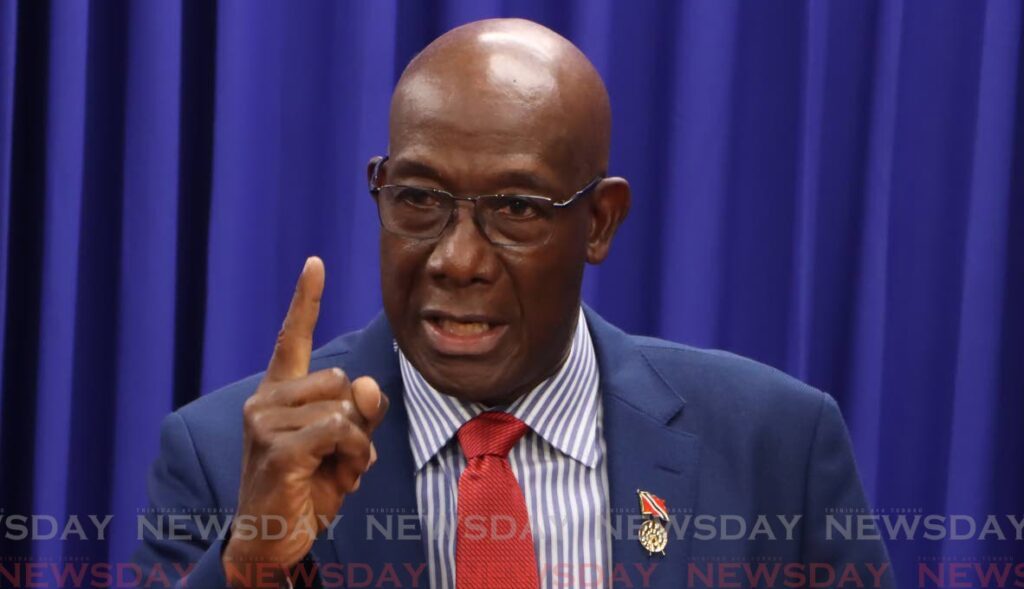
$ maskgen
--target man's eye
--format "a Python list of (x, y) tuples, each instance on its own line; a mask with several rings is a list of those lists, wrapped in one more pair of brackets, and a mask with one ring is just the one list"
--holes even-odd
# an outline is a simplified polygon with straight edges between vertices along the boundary
[(409, 188), (404, 188), (398, 195), (398, 201), (402, 203), (417, 207), (430, 208), (440, 206), (441, 202), (440, 197), (431, 191), (421, 189)]
[(518, 219), (530, 219), (539, 216), (540, 210), (538, 206), (529, 199), (517, 197), (505, 197), (502, 201), (499, 212), (508, 217)]

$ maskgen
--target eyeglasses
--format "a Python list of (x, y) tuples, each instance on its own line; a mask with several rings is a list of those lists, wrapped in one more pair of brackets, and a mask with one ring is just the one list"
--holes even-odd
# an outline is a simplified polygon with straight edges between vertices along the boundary
[(547, 242), (553, 232), (556, 210), (567, 207), (594, 189), (605, 176), (598, 175), (568, 198), (560, 202), (544, 196), (509, 194), (498, 194), (471, 196), (456, 196), (441, 189), (402, 185), (377, 185), (379, 173), (388, 156), (383, 156), (377, 162), (371, 175), (369, 191), (377, 202), (381, 226), (390, 233), (416, 240), (428, 240), (438, 238), (453, 221), (459, 200), (473, 203), (474, 221), (481, 232), (491, 243), (501, 246), (524, 246), (541, 245)]

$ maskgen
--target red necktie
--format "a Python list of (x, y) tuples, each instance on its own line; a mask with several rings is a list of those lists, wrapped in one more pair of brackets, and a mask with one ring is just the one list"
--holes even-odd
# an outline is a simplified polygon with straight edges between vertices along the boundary
[(511, 415), (500, 412), (485, 412), (463, 425), (457, 433), (458, 441), (467, 460), (467, 466), (459, 478), (457, 508), (456, 589), (537, 589), (539, 584), (533, 541), (525, 500), (508, 461), (508, 452), (529, 428), (523, 422)]

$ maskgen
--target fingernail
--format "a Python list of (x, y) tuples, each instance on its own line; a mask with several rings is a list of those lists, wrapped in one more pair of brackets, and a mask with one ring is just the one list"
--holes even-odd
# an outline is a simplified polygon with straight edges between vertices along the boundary
[(339, 378), (343, 377), (344, 373), (341, 369), (337, 367), (333, 367), (331, 370), (334, 375)]
[(303, 268), (303, 272), (311, 265), (313, 257), (311, 256), (306, 258)]

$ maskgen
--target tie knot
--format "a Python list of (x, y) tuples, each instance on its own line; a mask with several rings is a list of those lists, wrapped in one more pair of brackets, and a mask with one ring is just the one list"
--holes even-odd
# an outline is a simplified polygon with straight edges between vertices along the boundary
[(488, 411), (481, 414), (464, 424), (457, 432), (457, 438), (464, 454), (468, 460), (479, 456), (492, 455), (505, 458), (518, 440), (524, 435), (528, 428), (526, 424), (517, 418), (504, 412)]

